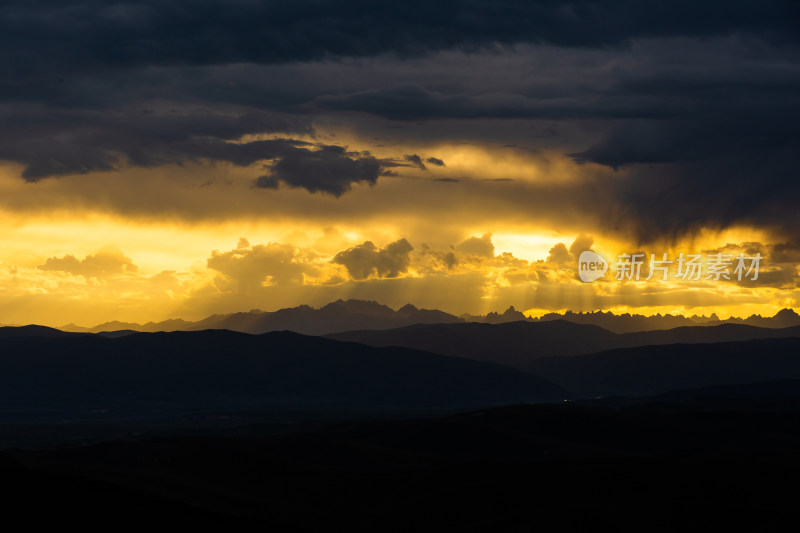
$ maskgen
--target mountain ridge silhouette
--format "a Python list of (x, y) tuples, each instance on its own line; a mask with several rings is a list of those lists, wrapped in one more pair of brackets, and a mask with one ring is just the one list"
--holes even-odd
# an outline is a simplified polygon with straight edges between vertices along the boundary
[(540, 322), (563, 320), (575, 323), (595, 325), (616, 333), (669, 329), (684, 326), (711, 326), (729, 323), (778, 328), (800, 325), (800, 316), (794, 310), (786, 308), (769, 317), (754, 315), (744, 318), (733, 317), (722, 321), (716, 316), (653, 315), (621, 314), (599, 311), (584, 313), (568, 311), (563, 314), (550, 313), (538, 318), (526, 317), (512, 306), (502, 313), (491, 312), (486, 315), (463, 314), (459, 316), (435, 309), (421, 309), (409, 303), (396, 310), (372, 300), (340, 300), (316, 308), (306, 305), (270, 311), (255, 310), (224, 314), (214, 314), (197, 321), (188, 321), (180, 318), (142, 324), (128, 322), (112, 321), (85, 328), (71, 323), (58, 328), (64, 331), (94, 333), (124, 330), (149, 332), (164, 331), (193, 331), (207, 329), (226, 329), (248, 333), (289, 330), (308, 335), (323, 335), (363, 329), (388, 329), (418, 324), (461, 323), (477, 322), (498, 324), (517, 321)]

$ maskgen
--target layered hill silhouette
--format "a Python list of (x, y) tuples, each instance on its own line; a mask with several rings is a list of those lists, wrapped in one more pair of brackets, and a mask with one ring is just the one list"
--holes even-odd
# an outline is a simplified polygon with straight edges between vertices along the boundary
[(180, 319), (142, 324), (119, 322), (108, 322), (89, 328), (85, 328), (69, 324), (59, 329), (67, 331), (96, 333), (123, 330), (148, 332), (171, 331), (197, 331), (211, 329), (223, 329), (254, 334), (287, 330), (308, 335), (322, 335), (328, 333), (358, 329), (384, 329), (422, 323), (445, 323), (462, 322), (461, 318), (436, 310), (419, 309), (409, 304), (395, 311), (391, 308), (373, 301), (351, 300), (338, 300), (317, 309), (306, 305), (269, 312), (257, 310), (223, 315), (213, 315), (196, 322), (185, 321)]
[(536, 359), (555, 356), (573, 356), (620, 348), (683, 343), (711, 343), (774, 338), (800, 337), (800, 327), (781, 328), (762, 328), (739, 324), (724, 324), (716, 326), (681, 327), (673, 329), (617, 334), (596, 326), (555, 320), (542, 322), (518, 322), (495, 324), (468, 323), (458, 324), (417, 325), (383, 331), (367, 330), (330, 334), (333, 339), (360, 343), (377, 347), (400, 346), (485, 361), (490, 361), (528, 370)]
[(142, 416), (155, 413), (279, 407), (358, 408), (461, 407), (559, 399), (565, 395), (560, 387), (536, 376), (498, 365), (401, 348), (375, 348), (286, 332), (270, 333), (258, 336), (226, 331), (204, 331), (200, 332), (140, 333), (114, 338), (92, 335), (73, 335), (60, 337), (8, 336), (0, 339), (0, 396), (6, 416), (35, 412), (63, 412), (72, 417), (100, 412), (120, 416)]
[(458, 316), (437, 310), (420, 309), (410, 304), (396, 310), (373, 301), (353, 300), (337, 300), (318, 309), (306, 305), (269, 312), (254, 310), (238, 313), (213, 315), (198, 321), (176, 319), (142, 324), (113, 321), (90, 327), (84, 327), (68, 324), (60, 328), (65, 331), (94, 333), (120, 331), (156, 332), (161, 331), (198, 331), (208, 329), (222, 329), (257, 334), (273, 331), (289, 330), (308, 335), (322, 335), (354, 330), (388, 329), (418, 324), (484, 323), (495, 324), (522, 321), (538, 323), (564, 320), (574, 323), (598, 326), (616, 333), (669, 329), (684, 326), (713, 326), (728, 323), (770, 328), (782, 328), (800, 325), (800, 316), (791, 309), (782, 310), (772, 317), (751, 316), (743, 319), (733, 318), (722, 321), (715, 315), (709, 316), (656, 315), (650, 316), (626, 314), (616, 315), (609, 312), (573, 313), (569, 311), (563, 314), (551, 313), (539, 318), (529, 318), (512, 306), (504, 312), (479, 315), (462, 314)]
[[(531, 362), (528, 369), (560, 384), (578, 396), (646, 396), (682, 389), (693, 389), (718, 386), (752, 384), (763, 382), (800, 379), (800, 338), (779, 338), (705, 344), (676, 344), (619, 349), (581, 356), (543, 358)], [(789, 386), (798, 385), (795, 380)]]
[(646, 396), (673, 390), (800, 378), (800, 328), (769, 329), (734, 324), (621, 334), (597, 327), (561, 321), (494, 324), (475, 323), (418, 325), (395, 329), (335, 334), (333, 339), (281, 332), (252, 335), (222, 330), (104, 335), (67, 333), (36, 326), (0, 329), (0, 398), (9, 417), (48, 412), (91, 417), (93, 412), (122, 417), (235, 409), (290, 408), (357, 408), (380, 409), (465, 407), (605, 396)]

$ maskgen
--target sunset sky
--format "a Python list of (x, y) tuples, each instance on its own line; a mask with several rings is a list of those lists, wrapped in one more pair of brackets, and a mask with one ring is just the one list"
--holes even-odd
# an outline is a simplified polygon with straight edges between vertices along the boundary
[[(92, 325), (110, 320), (143, 322), (171, 318), (197, 319), (216, 313), (324, 304), (342, 297), (375, 300), (396, 308), (408, 303), (458, 314), (501, 311), (511, 305), (533, 316), (564, 310), (735, 315), (772, 314), (784, 307), (800, 308), (800, 5), (796, 2), (441, 1), (415, 5), (368, 2), (226, 1), (60, 2), (11, 0), (0, 8), (0, 272), (0, 324)], [(614, 266), (620, 253), (762, 255), (758, 280), (615, 280)], [(602, 280), (585, 284), (577, 278), (576, 255), (591, 248), (609, 261), (612, 271)]]

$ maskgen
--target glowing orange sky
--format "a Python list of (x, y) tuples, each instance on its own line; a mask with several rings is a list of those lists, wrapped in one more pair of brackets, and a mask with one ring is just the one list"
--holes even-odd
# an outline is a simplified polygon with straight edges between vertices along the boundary
[[(231, 312), (256, 308), (269, 310), (302, 304), (321, 305), (337, 298), (369, 298), (397, 307), (409, 302), (458, 314), (497, 311), (512, 305), (534, 316), (552, 311), (608, 309), (621, 312), (737, 315), (772, 314), (782, 307), (797, 307), (798, 292), (792, 283), (745, 283), (617, 282), (612, 279), (589, 285), (576, 280), (574, 266), (547, 261), (552, 248), (562, 242), (568, 249), (581, 233), (592, 237), (592, 248), (612, 260), (621, 252), (673, 253), (709, 250), (729, 244), (770, 243), (768, 232), (744, 227), (705, 231), (677, 241), (637, 245), (622, 232), (611, 232), (568, 216), (525, 216), (525, 203), (504, 189), (506, 182), (482, 181), (488, 150), (462, 147), (437, 151), (455, 159), (436, 176), (475, 180), (466, 187), (452, 188), (452, 182), (432, 180), (430, 172), (404, 171), (405, 177), (387, 177), (374, 186), (359, 186), (346, 197), (335, 199), (300, 191), (254, 191), (246, 182), (250, 170), (200, 164), (189, 167), (121, 171), (118, 175), (98, 174), (26, 184), (15, 175), (19, 169), (6, 165), (0, 179), (3, 232), (0, 241), (0, 323), (40, 323), (59, 326), (72, 321), (86, 326), (110, 320), (143, 322), (178, 317), (194, 320), (216, 312)], [(386, 276), (377, 271), (362, 279), (355, 279), (344, 265), (333, 261), (336, 254), (370, 241), (379, 249), (403, 238), (413, 247), (404, 270)], [(512, 174), (523, 182), (580, 180), (585, 168), (564, 161), (543, 171), (537, 158), (516, 153), (502, 162), (493, 179)], [(763, 269), (790, 268), (797, 276), (797, 266), (764, 263)], [(208, 176), (209, 185), (197, 187), (198, 172)], [(453, 254), (457, 264), (446, 265), (447, 253)], [(227, 261), (208, 262), (215, 253)], [(467, 242), (485, 243), (489, 252)], [(111, 265), (100, 272), (94, 264)]]

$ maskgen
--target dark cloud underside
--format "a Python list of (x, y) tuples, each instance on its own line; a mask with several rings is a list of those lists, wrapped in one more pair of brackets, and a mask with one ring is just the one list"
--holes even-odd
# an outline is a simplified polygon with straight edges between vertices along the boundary
[[(800, 185), (795, 173), (800, 164), (800, 81), (800, 3), (791, 0), (758, 2), (634, 1), (443, 1), (414, 5), (365, 1), (211, 1), (69, 2), (5, 1), (0, 9), (0, 159), (22, 165), (22, 179), (33, 182), (50, 177), (205, 161), (264, 167), (252, 176), (259, 194), (280, 194), (283, 187), (342, 197), (356, 184), (375, 185), (379, 177), (423, 170), (459, 189), (487, 169), (477, 168), (472, 176), (437, 176), (451, 168), (420, 146), (468, 142), (495, 151), (497, 139), (482, 127), (490, 121), (505, 124), (502, 145), (512, 143), (533, 154), (545, 149), (568, 155), (584, 171), (576, 182), (530, 186), (532, 205), (540, 198), (561, 198), (561, 210), (580, 205), (602, 230), (632, 234), (640, 241), (683, 235), (700, 229), (749, 224), (783, 233), (788, 243), (800, 240)], [(374, 264), (384, 251), (367, 247), (340, 258), (359, 275), (384, 276), (400, 270)], [(370, 146), (349, 147), (332, 136), (321, 141), (320, 124), (343, 129), (383, 147), (397, 145), (397, 152), (381, 159)], [(594, 179), (591, 168), (598, 165), (617, 170), (609, 180)], [(262, 134), (271, 139), (242, 142), (244, 136)], [(356, 252), (371, 259), (359, 267)], [(553, 258), (564, 260), (564, 250), (555, 250)]]
[(302, 187), (311, 192), (326, 192), (338, 197), (348, 191), (353, 183), (366, 183), (372, 186), (377, 180), (381, 171), (380, 163), (373, 157), (347, 154), (341, 146), (325, 146), (316, 151), (296, 150), (272, 163), (269, 174), (257, 178), (256, 186), (262, 188), (277, 188), (280, 183), (292, 187)]
[(796, 25), (800, 15), (798, 4), (790, 0), (761, 2), (731, 1), (727, 2), (579, 0), (573, 2), (508, 0), (496, 2), (449, 0), (414, 5), (413, 10), (401, 2), (343, 1), (196, 1), (191, 3), (163, 0), (117, 3), (98, 0), (69, 3), (54, 1), (6, 1), (0, 13), (0, 45), (5, 50), (4, 67), (24, 71), (35, 70), (38, 64), (59, 65), (65, 60), (75, 67), (92, 68), (101, 65), (163, 64), (215, 64), (237, 62), (272, 63), (317, 60), (333, 57), (364, 57), (390, 52), (407, 56), (456, 47), (473, 48), (497, 44), (546, 43), (561, 46), (600, 46), (621, 44), (633, 38), (719, 35), (743, 31), (760, 34), (779, 40), (797, 40)]

